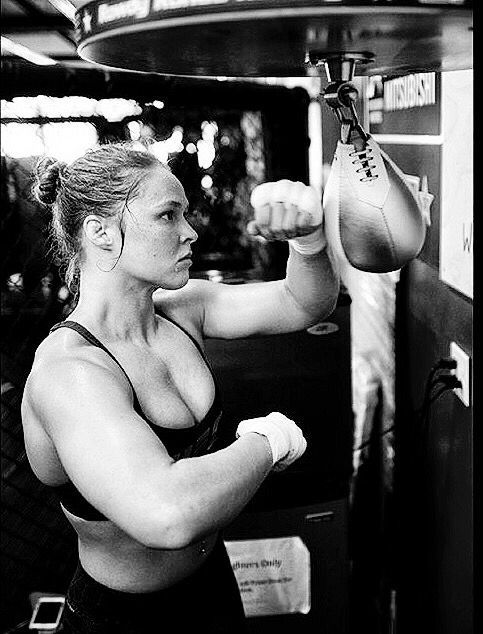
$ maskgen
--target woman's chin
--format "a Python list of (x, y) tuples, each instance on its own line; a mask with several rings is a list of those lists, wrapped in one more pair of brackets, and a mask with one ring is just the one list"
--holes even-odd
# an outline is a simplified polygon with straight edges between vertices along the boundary
[(189, 279), (189, 272), (190, 271), (186, 270), (178, 273), (175, 277), (175, 279), (168, 280), (163, 280), (158, 283), (158, 287), (167, 290), (177, 290), (184, 287), (188, 283)]

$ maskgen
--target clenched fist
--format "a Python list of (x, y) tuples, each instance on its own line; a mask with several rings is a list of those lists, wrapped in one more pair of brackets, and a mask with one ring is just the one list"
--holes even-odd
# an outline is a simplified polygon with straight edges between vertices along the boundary
[(269, 443), (272, 455), (273, 467), (273, 471), (282, 471), (303, 455), (307, 447), (307, 443), (301, 429), (297, 426), (295, 422), (278, 412), (272, 412), (266, 416), (241, 421), (238, 426), (236, 432), (237, 438), (247, 433), (257, 433), (266, 437)]
[(323, 217), (321, 201), (315, 189), (300, 182), (296, 182), (284, 179), (276, 182), (267, 182), (255, 187), (251, 195), (251, 203), (255, 212), (255, 218), (247, 225), (247, 231), (252, 235), (260, 235), (269, 240), (287, 240), (304, 236), (312, 233), (321, 227)]

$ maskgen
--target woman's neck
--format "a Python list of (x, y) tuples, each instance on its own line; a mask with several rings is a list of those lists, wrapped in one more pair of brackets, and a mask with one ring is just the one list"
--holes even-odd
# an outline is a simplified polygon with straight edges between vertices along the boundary
[(105, 279), (100, 280), (95, 276), (81, 275), (79, 293), (79, 300), (69, 319), (76, 320), (108, 339), (112, 340), (137, 342), (146, 342), (154, 336), (157, 322), (152, 297), (154, 288), (136, 281), (121, 280), (115, 276), (111, 276), (107, 284)]

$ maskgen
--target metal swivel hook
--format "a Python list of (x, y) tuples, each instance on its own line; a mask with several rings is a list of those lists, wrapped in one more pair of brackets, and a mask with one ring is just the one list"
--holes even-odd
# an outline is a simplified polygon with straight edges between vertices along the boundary
[(360, 124), (355, 106), (355, 102), (358, 96), (358, 92), (355, 86), (348, 81), (337, 81), (329, 84), (326, 88), (322, 96), (327, 104), (333, 111), (340, 123), (341, 127), (341, 142), (347, 144), (352, 142), (356, 145), (356, 149), (360, 150), (364, 148), (369, 137)]
[(360, 124), (355, 106), (358, 96), (358, 91), (351, 81), (354, 75), (356, 64), (367, 64), (373, 62), (374, 54), (367, 52), (354, 52), (328, 53), (317, 51), (307, 51), (306, 62), (317, 70), (324, 68), (329, 83), (322, 95), (324, 100), (337, 116), (341, 126), (341, 142), (345, 144), (353, 143), (357, 151), (363, 150), (369, 137)]

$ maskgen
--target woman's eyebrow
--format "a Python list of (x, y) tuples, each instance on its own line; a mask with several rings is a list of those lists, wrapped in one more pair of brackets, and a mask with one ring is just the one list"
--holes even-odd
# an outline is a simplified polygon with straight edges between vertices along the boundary
[(157, 206), (158, 208), (162, 209), (166, 207), (172, 207), (183, 208), (188, 207), (188, 203), (179, 203), (181, 202), (174, 200), (166, 199), (161, 201), (160, 201)]

